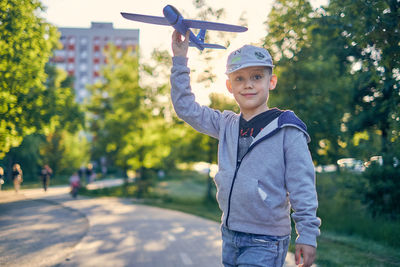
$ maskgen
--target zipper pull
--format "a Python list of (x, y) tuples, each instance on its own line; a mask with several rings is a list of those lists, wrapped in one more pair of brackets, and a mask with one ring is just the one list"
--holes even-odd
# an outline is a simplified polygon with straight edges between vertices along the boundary
[(238, 160), (236, 166), (236, 170), (234, 171), (237, 171), (238, 170), (240, 166), (242, 161), (240, 160)]

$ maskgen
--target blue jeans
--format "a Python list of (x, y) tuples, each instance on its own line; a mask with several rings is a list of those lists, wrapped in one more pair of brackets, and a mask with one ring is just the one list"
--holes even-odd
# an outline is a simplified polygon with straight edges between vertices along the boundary
[(221, 227), (222, 235), (222, 262), (225, 267), (257, 267), (255, 266), (264, 267), (280, 267), (284, 264), (290, 240), (290, 235), (284, 236), (277, 236), (261, 235), (239, 232), (230, 230), (224, 226)]

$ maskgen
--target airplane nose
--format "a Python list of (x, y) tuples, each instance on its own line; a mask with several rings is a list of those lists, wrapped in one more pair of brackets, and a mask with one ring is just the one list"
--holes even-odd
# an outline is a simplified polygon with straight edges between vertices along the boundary
[(176, 8), (171, 5), (168, 5), (163, 8), (163, 13), (165, 17), (171, 25), (175, 25), (178, 21), (180, 15), (179, 11)]

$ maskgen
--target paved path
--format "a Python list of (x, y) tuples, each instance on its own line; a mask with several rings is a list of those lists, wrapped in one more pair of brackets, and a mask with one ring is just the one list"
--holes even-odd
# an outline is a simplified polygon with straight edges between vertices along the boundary
[[(88, 198), (80, 197), (73, 199), (69, 196), (67, 187), (51, 188), (46, 194), (41, 190), (25, 190), (17, 195), (12, 192), (0, 192), (0, 266), (93, 266), (176, 267), (185, 266), (217, 267), (222, 266), (220, 262), (221, 252), (221, 246), (219, 224), (199, 217), (175, 211), (140, 205), (133, 204), (130, 200), (114, 198)], [(293, 266), (293, 255), (291, 254), (286, 258), (292, 262), (287, 262), (287, 267)]]

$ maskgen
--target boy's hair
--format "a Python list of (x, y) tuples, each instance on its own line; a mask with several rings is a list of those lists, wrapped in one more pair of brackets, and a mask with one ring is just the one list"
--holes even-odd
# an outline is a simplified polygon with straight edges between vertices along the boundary
[(271, 77), (273, 70), (273, 68), (272, 67), (265, 67), (265, 68), (267, 72)]
[(272, 75), (272, 69), (274, 66), (272, 61), (272, 57), (266, 49), (250, 45), (246, 45), (232, 52), (228, 57), (226, 68), (226, 74), (229, 74), (240, 69), (253, 66), (264, 66), (271, 70)]

